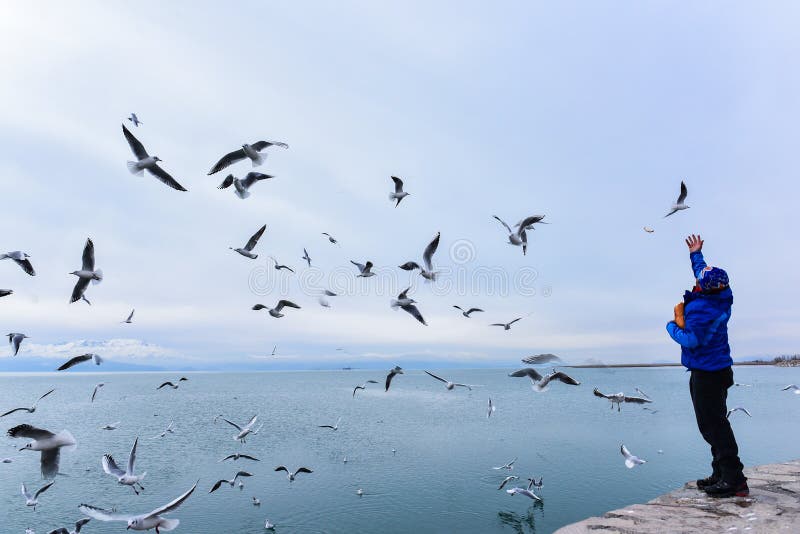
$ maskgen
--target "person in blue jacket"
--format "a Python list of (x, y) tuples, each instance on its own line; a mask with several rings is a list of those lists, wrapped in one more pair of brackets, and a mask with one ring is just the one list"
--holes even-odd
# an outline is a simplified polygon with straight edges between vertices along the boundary
[(723, 269), (706, 265), (702, 253), (703, 241), (700, 236), (692, 235), (686, 239), (696, 283), (692, 291), (686, 291), (682, 302), (674, 307), (675, 319), (667, 324), (667, 330), (672, 339), (681, 346), (681, 362), (691, 373), (689, 384), (692, 401), (698, 426), (703, 438), (711, 446), (712, 460), (712, 474), (708, 477), (697, 481), (697, 487), (713, 497), (747, 496), (749, 491), (738, 454), (738, 446), (727, 416), (727, 391), (734, 383), (727, 328), (732, 309), (733, 297), (727, 273)]

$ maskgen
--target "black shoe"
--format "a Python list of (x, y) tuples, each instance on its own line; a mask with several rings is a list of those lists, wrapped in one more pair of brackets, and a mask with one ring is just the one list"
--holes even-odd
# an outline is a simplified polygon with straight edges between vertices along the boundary
[(720, 477), (712, 474), (712, 475), (704, 479), (698, 479), (696, 482), (697, 488), (700, 490), (704, 490), (704, 489), (713, 485), (720, 481)]
[(705, 492), (710, 496), (716, 498), (741, 497), (747, 497), (749, 494), (749, 489), (746, 481), (736, 484), (732, 484), (722, 480), (713, 485), (705, 488)]

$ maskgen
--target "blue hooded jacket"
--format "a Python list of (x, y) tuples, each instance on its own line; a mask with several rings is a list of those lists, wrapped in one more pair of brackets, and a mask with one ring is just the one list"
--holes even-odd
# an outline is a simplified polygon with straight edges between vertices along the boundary
[[(667, 324), (668, 334), (682, 347), (681, 362), (686, 368), (707, 371), (714, 371), (730, 367), (733, 363), (728, 342), (727, 325), (731, 312), (733, 297), (730, 286), (719, 292), (713, 293), (687, 291), (684, 296), (684, 308), (685, 328), (681, 329), (673, 320)], [(696, 278), (706, 266), (702, 253), (698, 251), (690, 254), (693, 270)]]

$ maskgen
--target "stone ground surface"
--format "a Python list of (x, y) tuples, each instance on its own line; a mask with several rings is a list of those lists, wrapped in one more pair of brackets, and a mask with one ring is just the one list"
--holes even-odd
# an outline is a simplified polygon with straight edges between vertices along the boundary
[(687, 483), (685, 487), (657, 498), (645, 504), (637, 504), (609, 512), (601, 517), (594, 517), (557, 529), (556, 534), (592, 534), (707, 533), (766, 533), (781, 532), (800, 533), (800, 459), (787, 463), (764, 465), (745, 470), (751, 495), (745, 498), (714, 499), (697, 490), (695, 482)]

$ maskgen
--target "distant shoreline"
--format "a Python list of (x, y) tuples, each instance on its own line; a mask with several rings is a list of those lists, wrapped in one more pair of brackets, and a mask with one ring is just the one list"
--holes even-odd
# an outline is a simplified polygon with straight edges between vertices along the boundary
[[(638, 368), (661, 367), (682, 367), (682, 364), (678, 363), (627, 363), (625, 364), (592, 364), (570, 365), (562, 365), (559, 367), (578, 368)], [(776, 366), (774, 362), (756, 361), (752, 362), (734, 362), (733, 366)]]

